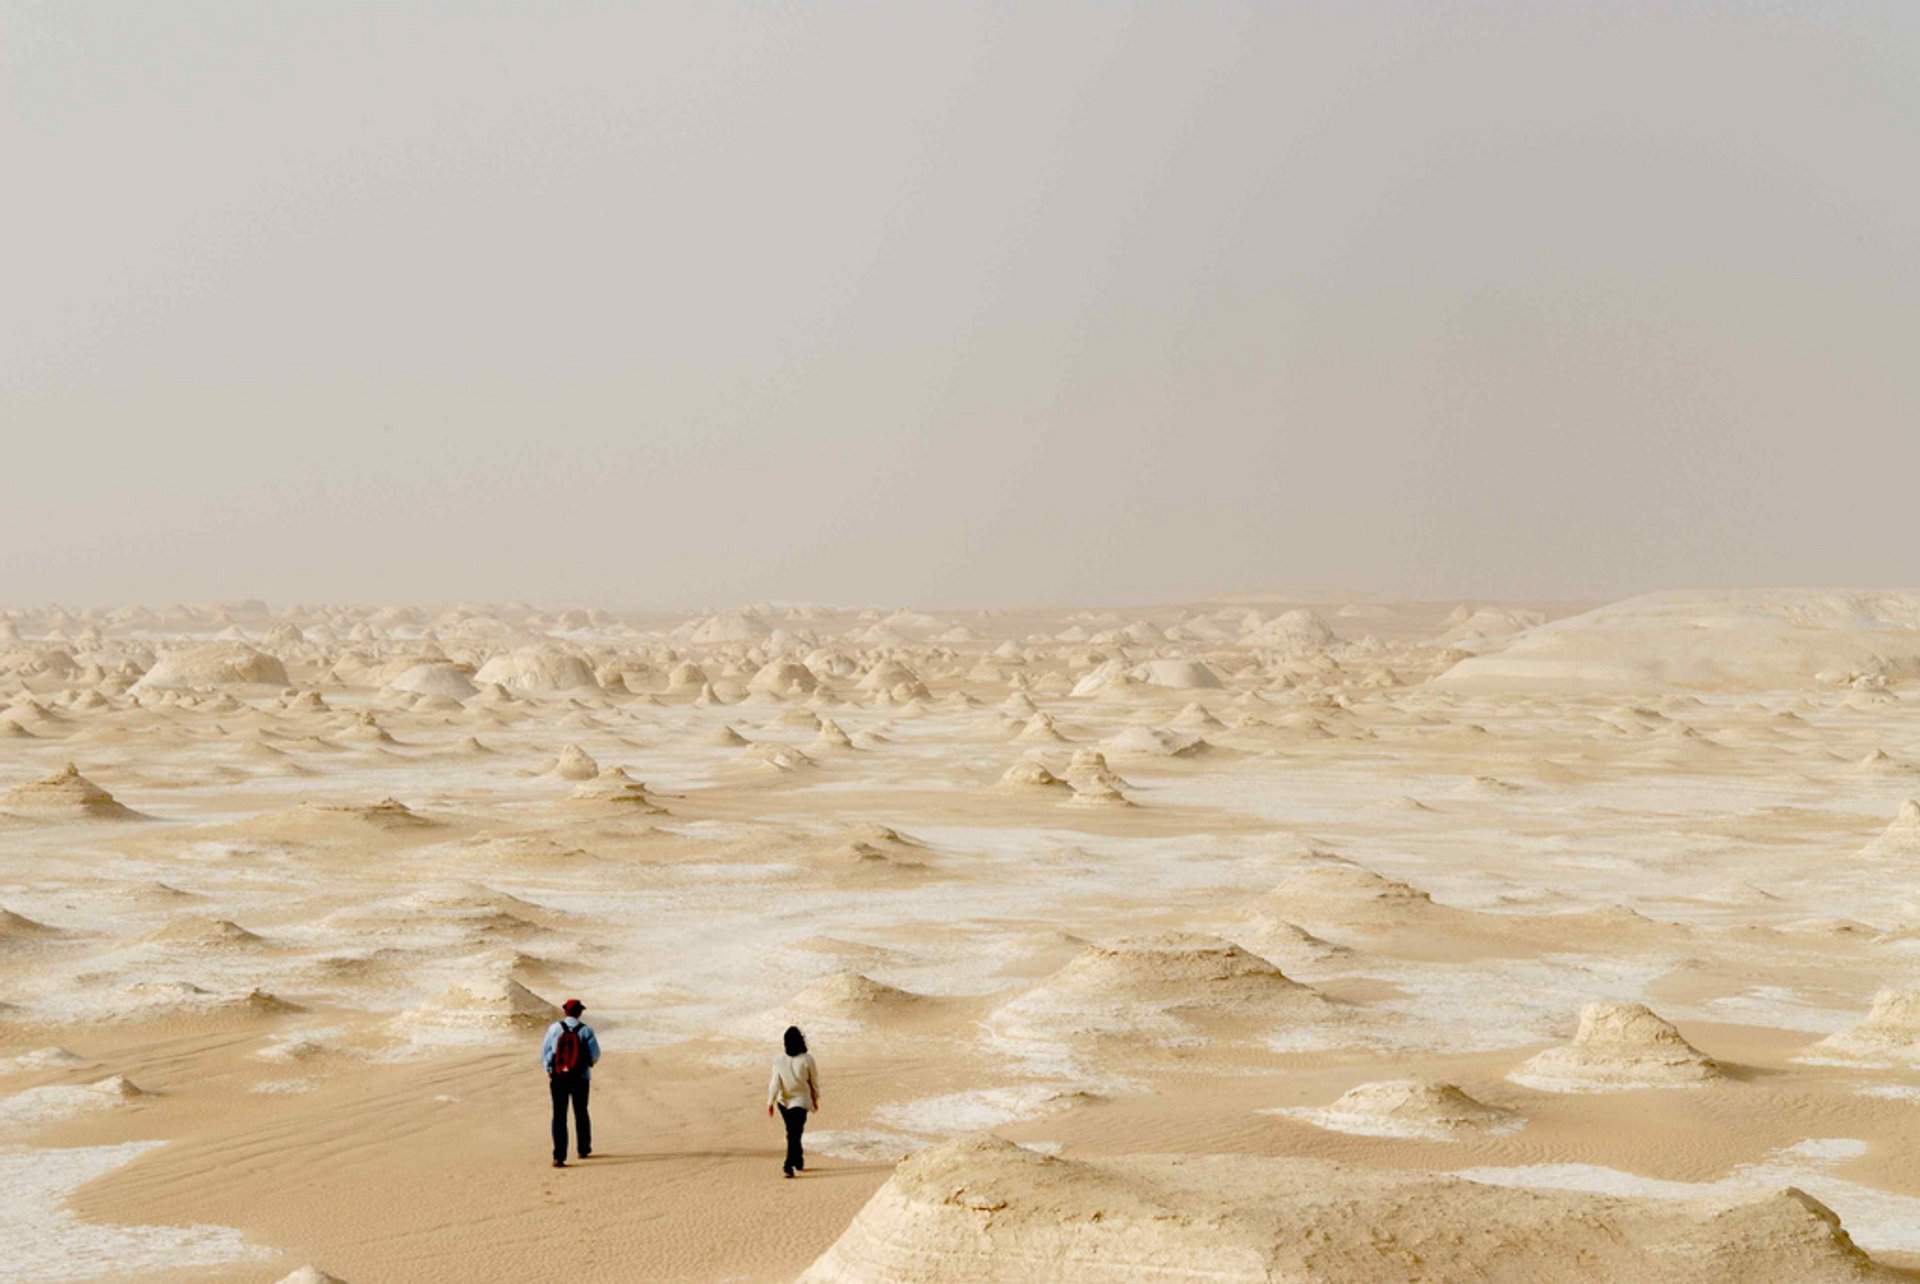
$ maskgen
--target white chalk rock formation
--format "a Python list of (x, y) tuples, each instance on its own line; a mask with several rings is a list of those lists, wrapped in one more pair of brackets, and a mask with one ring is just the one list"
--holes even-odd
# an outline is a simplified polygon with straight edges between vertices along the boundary
[(1063, 790), (1070, 788), (1066, 782), (1058, 778), (1043, 764), (1037, 761), (1023, 759), (1010, 767), (1002, 776), (999, 783), (1003, 786), (1014, 789), (1040, 789)]
[(1866, 1018), (1858, 1025), (1830, 1036), (1813, 1045), (1807, 1059), (1877, 1062), (1920, 1062), (1920, 990), (1885, 989), (1876, 995)]
[(1642, 1004), (1607, 1000), (1589, 1004), (1582, 1010), (1577, 1034), (1571, 1044), (1541, 1052), (1508, 1076), (1511, 1081), (1544, 1091), (1575, 1092), (1698, 1086), (1723, 1076), (1718, 1064), (1688, 1044), (1674, 1027)]
[(1920, 856), (1920, 800), (1908, 799), (1901, 804), (1895, 817), (1883, 832), (1863, 848), (1862, 855), (1881, 857)]
[(762, 666), (747, 683), (747, 689), (751, 692), (783, 699), (799, 699), (810, 695), (819, 684), (816, 675), (804, 665), (793, 660), (775, 659)]
[(290, 681), (282, 661), (243, 644), (222, 642), (192, 647), (163, 654), (132, 687), (138, 693), (205, 688), (268, 686), (286, 687)]
[(312, 1265), (306, 1265), (281, 1278), (276, 1284), (347, 1284), (343, 1280)]
[(1266, 1034), (1330, 1020), (1338, 1011), (1313, 989), (1289, 979), (1272, 963), (1229, 942), (1205, 935), (1178, 933), (1125, 939), (1089, 946), (1038, 985), (995, 1010), (989, 1024), (1016, 1039), (1100, 1038), (1111, 1037), (1139, 1039), (1171, 1046), (1196, 1042), (1200, 1025), (1218, 1017), (1253, 1023)]
[(465, 670), (450, 662), (429, 662), (412, 666), (388, 682), (385, 689), (390, 692), (433, 697), (463, 702), (479, 693), (479, 688), (471, 679)]
[(68, 763), (61, 771), (41, 780), (18, 786), (0, 796), (0, 810), (15, 815), (42, 819), (127, 820), (144, 818), (117, 802), (109, 793), (81, 774), (73, 763)]
[(1466, 658), (1433, 681), (1437, 688), (1469, 690), (1598, 691), (1670, 691), (1676, 687), (1782, 690), (1808, 686), (1819, 680), (1846, 681), (1865, 671), (1920, 672), (1920, 593), (1784, 590), (1671, 591), (1643, 595), (1527, 630), (1495, 653)]
[(569, 742), (561, 750), (556, 759), (539, 774), (560, 779), (578, 781), (590, 780), (600, 775), (600, 765), (588, 753), (575, 744)]
[(1224, 686), (1217, 674), (1202, 661), (1187, 659), (1160, 659), (1148, 661), (1134, 668), (1130, 675), (1137, 680), (1151, 686), (1180, 690), (1218, 689)]
[(1658, 1280), (1666, 1284), (1889, 1284), (1899, 1277), (1858, 1250), (1831, 1210), (1796, 1189), (1743, 1198), (1633, 1199), (1580, 1192), (1506, 1189), (1442, 1175), (1362, 1170), (1311, 1160), (1228, 1155), (1143, 1156), (1084, 1161), (1045, 1156), (996, 1137), (975, 1135), (936, 1146), (905, 1160), (830, 1248), (801, 1277), (801, 1284), (1300, 1284), (1312, 1281), (1423, 1284), (1445, 1280), (1524, 1280), (1532, 1284)]
[(521, 649), (492, 657), (475, 673), (473, 681), (479, 685), (496, 684), (509, 690), (536, 693), (587, 689), (598, 690), (598, 683), (591, 666), (580, 656), (558, 648), (541, 646)]
[(579, 803), (602, 804), (618, 807), (628, 814), (660, 814), (665, 811), (649, 796), (643, 783), (630, 777), (622, 767), (612, 767), (599, 772), (596, 776), (581, 783), (569, 794), (572, 800)]
[(1127, 755), (1166, 757), (1181, 757), (1195, 754), (1208, 748), (1207, 742), (1198, 737), (1184, 734), (1165, 728), (1134, 726), (1110, 736), (1101, 742), (1101, 748), (1108, 753)]
[(1487, 1105), (1473, 1098), (1456, 1085), (1417, 1079), (1361, 1083), (1324, 1108), (1286, 1108), (1272, 1111), (1332, 1131), (1368, 1136), (1447, 1140), (1469, 1135), (1511, 1132), (1525, 1124), (1517, 1113)]

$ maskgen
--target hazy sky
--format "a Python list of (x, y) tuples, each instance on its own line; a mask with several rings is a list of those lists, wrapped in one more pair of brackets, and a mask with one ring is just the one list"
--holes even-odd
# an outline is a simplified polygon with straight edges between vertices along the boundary
[(551, 4), (0, 2), (0, 604), (262, 597), (277, 600), (509, 599), (696, 606), (762, 598), (956, 605), (1163, 600), (1308, 585), (1434, 596), (1610, 596), (1683, 584), (1920, 584), (1920, 3), (1635, 3)]

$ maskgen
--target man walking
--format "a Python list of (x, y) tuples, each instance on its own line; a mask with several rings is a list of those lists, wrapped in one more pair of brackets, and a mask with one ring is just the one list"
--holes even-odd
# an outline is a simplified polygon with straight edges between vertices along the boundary
[(600, 1051), (595, 1032), (580, 1019), (585, 1005), (576, 998), (569, 998), (563, 1005), (564, 1017), (550, 1026), (543, 1043), (542, 1064), (549, 1078), (552, 1109), (553, 1167), (566, 1167), (568, 1148), (567, 1109), (571, 1102), (580, 1158), (587, 1159), (592, 1152), (589, 1106), (589, 1084), (591, 1067), (599, 1060)]

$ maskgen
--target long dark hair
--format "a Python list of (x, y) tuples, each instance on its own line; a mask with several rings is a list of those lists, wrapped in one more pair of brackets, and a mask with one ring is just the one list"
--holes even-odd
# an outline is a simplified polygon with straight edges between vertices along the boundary
[(783, 1036), (786, 1055), (797, 1056), (807, 1053), (808, 1049), (804, 1034), (797, 1026), (791, 1026), (786, 1029)]

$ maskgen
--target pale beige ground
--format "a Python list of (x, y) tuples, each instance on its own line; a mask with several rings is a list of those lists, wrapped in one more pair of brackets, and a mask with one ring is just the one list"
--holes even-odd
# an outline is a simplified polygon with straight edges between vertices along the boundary
[[(17, 614), (0, 649), (0, 908), (0, 1091), (0, 1145), (55, 1150), (164, 1139), (65, 1200), (89, 1225), (231, 1227), (256, 1256), (172, 1267), (164, 1246), (105, 1271), (116, 1279), (272, 1281), (309, 1262), (349, 1281), (524, 1280), (564, 1259), (579, 1280), (792, 1280), (823, 1255), (909, 1152), (979, 1128), (1074, 1159), (1172, 1154), (1290, 1157), (1390, 1172), (1524, 1170), (1482, 1180), (1609, 1189), (1657, 1210), (1643, 1178), (1733, 1202), (1791, 1183), (1831, 1205), (1881, 1264), (1920, 1268), (1920, 1032), (1888, 1001), (1864, 1034), (1821, 1042), (1864, 1021), (1877, 993), (1920, 985), (1919, 831), (1903, 828), (1901, 801), (1920, 792), (1912, 602), (1886, 597), (1633, 608), (1526, 634), (1555, 608), (1368, 603), (1303, 618), (1272, 602), (1141, 612), (955, 616), (749, 612), (687, 622), (501, 612)], [(542, 1002), (582, 995), (607, 1047), (593, 1097), (599, 1155), (561, 1172), (547, 1167)], [(809, 1027), (826, 1082), (808, 1173), (781, 1181), (778, 1129), (763, 1116), (766, 1061), (788, 1019)], [(1329, 1129), (1324, 1109), (1358, 1084), (1416, 1078), (1456, 1085), (1504, 1125), (1443, 1131), (1396, 1116), (1376, 1136)], [(1643, 1002), (1711, 1064), (1685, 1087), (1660, 1082), (1647, 1049), (1571, 1045), (1585, 1004)], [(103, 1276), (68, 1250), (81, 1234), (31, 1241), (40, 1280)], [(44, 1092), (114, 1075), (146, 1091), (131, 1100)], [(1580, 1066), (1585, 1082), (1541, 1084), (1527, 1066)], [(1004, 782), (1021, 761), (1042, 762), (1057, 784)], [(79, 1063), (13, 1061), (58, 1046)], [(1296, 1180), (1236, 1167), (1231, 1183)]]

